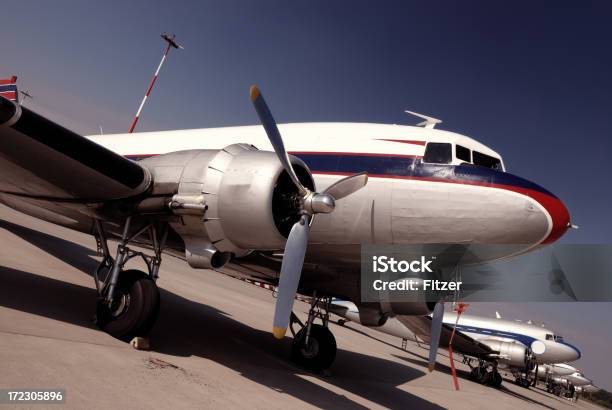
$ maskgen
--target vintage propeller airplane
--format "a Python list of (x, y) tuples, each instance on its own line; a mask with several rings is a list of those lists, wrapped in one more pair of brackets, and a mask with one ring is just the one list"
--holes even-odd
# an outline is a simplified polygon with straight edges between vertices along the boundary
[[(580, 350), (566, 341), (561, 336), (544, 327), (525, 322), (463, 314), (459, 316), (451, 312), (444, 313), (442, 330), (439, 345), (448, 347), (452, 336), (452, 348), (455, 353), (464, 356), (464, 361), (471, 368), (470, 379), (479, 383), (500, 387), (503, 378), (497, 369), (504, 369), (514, 375), (516, 384), (527, 387), (534, 383), (536, 377), (549, 374), (557, 376), (568, 375), (577, 371), (569, 365), (560, 363), (578, 360), (581, 356)], [(400, 316), (396, 318), (389, 318), (375, 330), (402, 338), (404, 342), (408, 340), (417, 340), (430, 341), (431, 321), (429, 317), (408, 317)], [(333, 299), (330, 308), (332, 313), (343, 318), (337, 323), (342, 325), (347, 321), (355, 321), (359, 324), (359, 310), (353, 302)], [(457, 333), (452, 335), (455, 328)], [(568, 367), (574, 370), (567, 371)]]
[[(0, 201), (21, 212), (95, 236), (104, 257), (94, 275), (98, 295), (97, 322), (101, 329), (122, 340), (148, 334), (159, 312), (159, 294), (156, 284), (163, 252), (182, 256), (193, 268), (206, 268), (279, 286), (272, 329), (275, 337), (282, 338), (289, 326), (294, 334), (293, 358), (305, 367), (321, 370), (330, 366), (336, 355), (336, 341), (327, 326), (331, 296), (354, 301), (359, 307), (361, 324), (375, 325), (388, 316), (433, 315), (433, 335), (441, 330), (444, 303), (362, 303), (360, 299), (360, 244), (523, 244), (522, 252), (556, 241), (569, 227), (569, 214), (560, 199), (536, 184), (507, 172), (499, 154), (471, 138), (434, 128), (435, 123), (425, 120), (425, 127), (348, 123), (276, 124), (258, 87), (251, 87), (251, 100), (263, 126), (236, 127), (83, 137), (8, 99), (0, 98)], [(295, 293), (314, 296), (306, 324), (302, 324), (292, 313)], [(142, 257), (148, 265), (148, 273), (123, 268), (133, 257)], [(116, 254), (112, 257), (107, 238), (118, 239)], [(432, 369), (437, 345), (432, 336)], [(144, 246), (152, 252), (135, 251), (132, 245)], [(296, 322), (302, 327), (296, 335), (292, 328)]]

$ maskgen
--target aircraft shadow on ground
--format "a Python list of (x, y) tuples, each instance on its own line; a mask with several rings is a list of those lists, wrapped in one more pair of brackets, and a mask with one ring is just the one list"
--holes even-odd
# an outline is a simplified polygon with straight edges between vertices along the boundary
[[(498, 391), (529, 403), (539, 405), (550, 409), (554, 409), (535, 400), (508, 389), (502, 385), (500, 388), (496, 389)], [(401, 356), (396, 354), (392, 354), (392, 356), (416, 365), (423, 366), (427, 366), (428, 363), (427, 360), (418, 360), (406, 357)], [(450, 378), (452, 374), (450, 366), (444, 365), (438, 362), (436, 365), (436, 370), (444, 373), (449, 375), (449, 385), (451, 382)], [(456, 369), (457, 376), (463, 379), (469, 379), (469, 372), (464, 370)], [(492, 389), (494, 387), (488, 387)]]
[[(346, 396), (311, 382), (299, 375), (308, 374), (384, 407), (392, 408), (413, 406), (425, 409), (437, 409), (442, 407), (402, 390), (398, 386), (416, 378), (424, 376), (424, 372), (393, 361), (340, 349), (329, 376), (310, 374), (292, 365), (288, 360), (291, 342), (288, 338), (278, 343), (270, 334), (237, 321), (218, 309), (190, 300), (161, 288), (162, 306), (160, 316), (151, 335), (153, 350), (164, 354), (188, 357), (197, 356), (211, 360), (237, 371), (246, 378), (284, 394), (288, 394), (312, 405), (325, 408), (348, 408), (363, 407)], [(0, 305), (10, 308), (88, 328), (96, 328), (91, 320), (94, 312), (96, 297), (94, 289), (46, 277), (39, 274), (0, 266)], [(97, 265), (94, 251), (76, 243), (5, 221), (0, 220), (0, 226), (55, 257), (90, 275)]]

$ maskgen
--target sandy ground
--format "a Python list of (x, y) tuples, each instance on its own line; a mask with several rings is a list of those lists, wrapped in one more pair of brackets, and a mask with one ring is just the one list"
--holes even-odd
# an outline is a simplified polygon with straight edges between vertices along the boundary
[[(466, 366), (459, 364), (461, 391), (453, 391), (446, 357), (439, 354), (437, 371), (429, 374), (426, 368), (427, 351), (413, 344), (405, 351), (400, 348), (400, 340), (353, 324), (343, 327), (331, 325), (338, 344), (337, 360), (325, 375), (305, 372), (288, 362), (291, 338), (278, 342), (270, 334), (274, 300), (271, 292), (214, 272), (190, 269), (182, 260), (166, 256), (161, 271), (162, 306), (160, 318), (151, 336), (152, 351), (138, 351), (98, 330), (91, 322), (96, 298), (91, 273), (97, 264), (94, 238), (51, 225), (0, 206), (0, 388), (66, 388), (66, 408), (300, 408), (311, 407), (334, 408), (428, 408), (485, 409), (547, 408), (551, 409), (595, 407), (582, 401), (573, 404), (538, 390), (520, 388), (507, 381), (497, 390), (467, 381)], [(296, 307), (303, 317), (306, 305), (298, 301)]]

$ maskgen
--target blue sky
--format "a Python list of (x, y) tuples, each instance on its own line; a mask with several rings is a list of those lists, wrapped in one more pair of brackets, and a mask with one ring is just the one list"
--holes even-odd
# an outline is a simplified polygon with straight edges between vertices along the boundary
[[(175, 32), (186, 50), (172, 51), (140, 121), (138, 130), (193, 128), (254, 124), (257, 118), (247, 96), (250, 84), (260, 85), (279, 122), (346, 121), (411, 124), (417, 121), (402, 113), (405, 108), (444, 119), (442, 128), (472, 136), (502, 153), (509, 171), (542, 184), (565, 201), (579, 230), (569, 232), (562, 240), (567, 243), (611, 243), (612, 231), (610, 178), (612, 145), (612, 52), (612, 4), (608, 1), (522, 1), (506, 2), (474, 1), (384, 1), (300, 1), (114, 1), (96, 2), (57, 0), (52, 3), (43, 0), (13, 2), (3, 5), (2, 34), (0, 76), (18, 75), (21, 88), (30, 90), (35, 98), (28, 105), (82, 134), (98, 133), (100, 124), (106, 133), (126, 131), (160, 57), (163, 45), (158, 33), (164, 31)], [(579, 325), (575, 311), (586, 312), (597, 322), (612, 328), (609, 303), (545, 310), (553, 320)], [(597, 359), (606, 350), (596, 350), (590, 369), (603, 377), (612, 364), (598, 368)], [(612, 332), (603, 335), (610, 341)]]

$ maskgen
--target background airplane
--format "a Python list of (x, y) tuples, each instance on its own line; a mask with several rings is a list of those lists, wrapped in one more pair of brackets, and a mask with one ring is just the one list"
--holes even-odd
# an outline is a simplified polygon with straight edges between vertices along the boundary
[[(444, 314), (444, 325), (440, 341), (441, 345), (447, 347), (455, 323), (457, 332), (453, 341), (453, 351), (475, 360), (475, 365), (468, 359), (468, 363), (472, 369), (471, 379), (477, 382), (500, 386), (502, 379), (497, 369), (505, 369), (513, 374), (517, 383), (527, 388), (532, 382), (531, 377), (546, 371), (557, 376), (568, 376), (576, 371), (572, 366), (557, 363), (578, 360), (582, 354), (577, 348), (564, 341), (562, 337), (544, 327), (526, 323), (495, 318), (462, 314), (457, 322), (457, 314), (450, 312)], [(408, 318), (400, 317), (390, 318), (373, 329), (407, 340), (417, 340), (430, 341), (431, 323), (430, 317)], [(350, 301), (332, 300), (331, 312), (343, 318), (360, 324), (358, 307)]]

